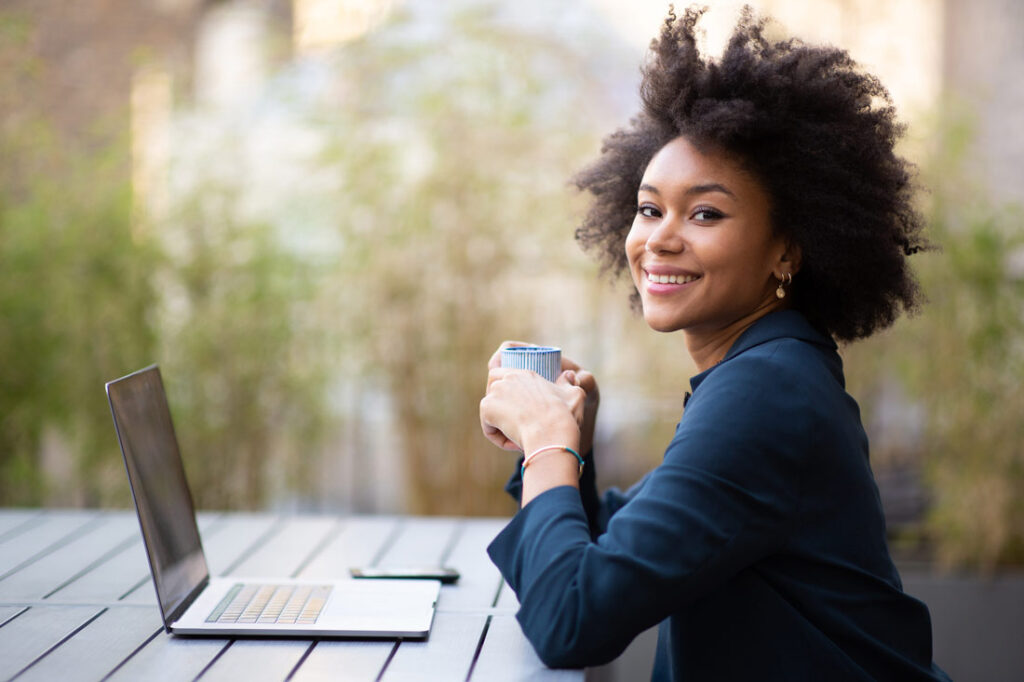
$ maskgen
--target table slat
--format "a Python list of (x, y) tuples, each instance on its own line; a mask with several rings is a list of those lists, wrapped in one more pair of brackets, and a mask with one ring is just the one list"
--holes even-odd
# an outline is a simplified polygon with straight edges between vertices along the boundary
[(355, 682), (360, 681), (372, 682), (376, 680), (383, 666), (395, 645), (395, 641), (353, 641), (323, 640), (318, 643), (293, 677), (290, 682), (332, 682), (339, 679)]
[(86, 606), (47, 606), (30, 608), (25, 612), (0, 627), (0, 650), (3, 654), (0, 658), (0, 679), (7, 679), (15, 675), (96, 615), (102, 609)]
[(434, 566), (440, 565), (450, 541), (457, 528), (457, 520), (447, 518), (427, 518), (421, 517), (405, 519), (401, 522), (397, 539), (380, 558), (378, 565), (383, 567)]
[(496, 606), (498, 609), (507, 610), (518, 611), (519, 607), (518, 597), (507, 583), (503, 583), (501, 588)]
[(33, 521), (38, 522), (42, 520), (43, 514), (40, 510), (25, 510), (9, 509), (0, 514), (0, 542), (3, 542), (9, 536), (13, 536), (25, 530), (26, 528), (31, 527)]
[(0, 627), (2, 627), (11, 619), (29, 608), (25, 606), (0, 606)]
[(101, 679), (129, 656), (152, 635), (164, 628), (156, 609), (137, 607), (114, 607), (104, 612), (66, 642), (39, 661), (18, 678), (18, 682), (49, 682), (56, 679), (65, 682), (90, 682)]
[(244, 558), (266, 534), (271, 533), (280, 522), (276, 516), (261, 514), (250, 514), (240, 515), (230, 514), (212, 529), (216, 531), (209, 540), (203, 539), (203, 547), (211, 575), (223, 575), (229, 573), (232, 568), (245, 560)]
[(0, 546), (0, 576), (4, 576), (20, 565), (38, 559), (40, 555), (59, 546), (73, 538), (95, 519), (96, 513), (70, 512), (54, 512), (46, 515), (44, 521), (23, 532), (7, 538)]
[(526, 680), (541, 682), (551, 682), (580, 680), (581, 670), (558, 670), (547, 668), (537, 656), (532, 646), (523, 634), (518, 622), (513, 615), (496, 615), (491, 618), (486, 638), (472, 673), (471, 681), (496, 682)]
[(143, 680), (150, 682), (178, 682), (182, 680), (193, 680), (227, 644), (226, 640), (173, 637), (162, 632), (137, 653), (125, 662), (109, 679), (113, 681), (136, 682)]
[(56, 549), (0, 581), (0, 601), (27, 600), (38, 600), (68, 582), (92, 564), (98, 561), (124, 543), (130, 542), (136, 532), (137, 524), (129, 517), (111, 514), (102, 516), (100, 525), (91, 527)]
[(312, 644), (311, 640), (265, 640), (241, 639), (235, 641), (213, 664), (202, 677), (202, 682), (237, 682), (241, 680), (248, 682), (274, 681), (279, 682), (286, 679), (288, 675)]
[(470, 609), (485, 610), (492, 606), (502, 581), (500, 573), (490, 560), (486, 553), (486, 547), (505, 524), (505, 520), (497, 519), (476, 520), (468, 519), (460, 523), (457, 541), (450, 554), (445, 560), (445, 564), (460, 571), (460, 580), (455, 587), (443, 587), (438, 606), (439, 610), (466, 610)]
[(232, 567), (231, 575), (244, 576), (284, 578), (290, 576), (303, 566), (312, 551), (323, 543), (337, 526), (337, 519), (322, 517), (298, 517), (289, 519), (263, 544), (257, 548), (240, 563)]
[(403, 641), (386, 670), (382, 679), (386, 682), (406, 681), (421, 682), (427, 674), (436, 680), (464, 680), (469, 672), (487, 617), (481, 614), (467, 614), (437, 613), (428, 641)]
[(398, 523), (398, 519), (383, 517), (352, 517), (345, 519), (339, 533), (300, 571), (299, 577), (311, 579), (338, 580), (350, 578), (349, 568), (369, 565), (379, 553), (384, 543), (390, 538)]
[[(79, 601), (104, 602), (116, 601), (141, 582), (150, 579), (150, 571), (144, 548), (140, 536), (135, 542), (127, 546), (90, 571), (50, 595), (49, 600), (63, 603)], [(155, 598), (150, 600), (155, 607)]]
[[(130, 520), (136, 540), (88, 572), (49, 596), (48, 601), (64, 603), (75, 602), (112, 602), (120, 599), (135, 587), (141, 585), (132, 602), (144, 601), (152, 605), (156, 614), (156, 604), (155, 595), (151, 585), (151, 573), (134, 511), (122, 513)], [(207, 516), (199, 521), (202, 537), (215, 536), (215, 530), (211, 532), (206, 529), (217, 522), (214, 517)]]

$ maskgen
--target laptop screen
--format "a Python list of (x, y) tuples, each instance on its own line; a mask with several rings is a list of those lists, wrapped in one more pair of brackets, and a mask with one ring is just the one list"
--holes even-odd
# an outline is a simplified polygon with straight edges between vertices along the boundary
[(107, 384), (107, 392), (117, 433), (122, 450), (159, 601), (166, 625), (179, 615), (191, 593), (206, 582), (208, 572), (195, 519), (194, 509), (183, 466), (159, 369), (154, 365)]

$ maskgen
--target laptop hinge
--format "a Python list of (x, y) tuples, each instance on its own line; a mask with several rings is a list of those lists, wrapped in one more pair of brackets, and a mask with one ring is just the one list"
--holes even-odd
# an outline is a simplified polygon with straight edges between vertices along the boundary
[(171, 627), (194, 602), (202, 591), (209, 585), (209, 577), (207, 574), (202, 580), (179, 604), (171, 613), (167, 614), (164, 623), (166, 633), (172, 633)]

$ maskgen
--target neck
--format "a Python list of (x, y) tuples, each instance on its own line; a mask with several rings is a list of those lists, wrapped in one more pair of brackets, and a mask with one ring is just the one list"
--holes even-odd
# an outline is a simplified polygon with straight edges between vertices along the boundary
[(713, 328), (695, 328), (683, 330), (688, 351), (700, 373), (720, 363), (738, 338), (756, 321), (769, 313), (787, 307), (780, 301), (771, 301), (766, 304), (724, 326), (717, 326)]

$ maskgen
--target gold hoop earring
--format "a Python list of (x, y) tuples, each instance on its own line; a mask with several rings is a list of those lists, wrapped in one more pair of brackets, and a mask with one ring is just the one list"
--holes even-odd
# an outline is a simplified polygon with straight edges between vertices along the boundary
[(786, 273), (779, 279), (779, 285), (775, 293), (777, 298), (781, 299), (785, 298), (786, 294), (785, 290), (784, 285), (792, 283), (792, 273)]

